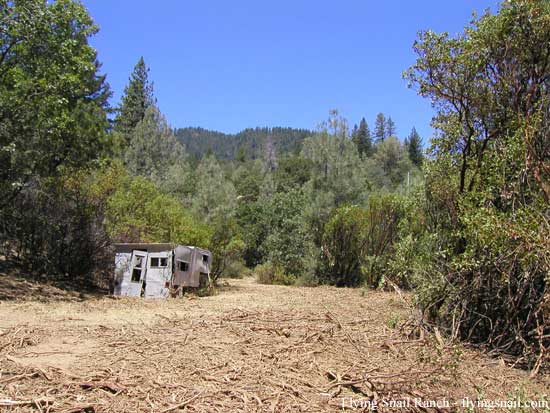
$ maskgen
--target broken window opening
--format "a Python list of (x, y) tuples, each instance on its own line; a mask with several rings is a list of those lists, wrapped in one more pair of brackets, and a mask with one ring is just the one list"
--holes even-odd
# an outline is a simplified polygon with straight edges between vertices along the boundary
[(204, 263), (208, 263), (208, 255), (204, 255), (203, 253), (202, 259)]
[(140, 282), (141, 276), (141, 269), (139, 268), (133, 268), (131, 280), (133, 282)]
[(178, 270), (184, 272), (188, 271), (189, 267), (189, 263), (187, 262), (178, 260)]
[(166, 257), (151, 257), (150, 262), (150, 267), (153, 268), (160, 268), (167, 267), (168, 265), (168, 261)]

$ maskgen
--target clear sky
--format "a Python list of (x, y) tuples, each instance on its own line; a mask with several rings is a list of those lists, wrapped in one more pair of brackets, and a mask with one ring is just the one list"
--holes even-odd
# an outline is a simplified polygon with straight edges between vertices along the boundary
[(416, 60), (411, 48), (418, 30), (426, 29), (459, 33), (475, 11), (481, 12), (490, 6), (495, 11), (496, 1), (480, 0), (439, 1), (435, 0), (398, 1), (370, 0), (156, 0), (82, 0), (101, 30), (92, 40), (114, 93), (113, 104), (117, 104), (131, 71), (139, 57), (143, 56), (149, 67), (160, 109), (173, 127), (196, 126), (227, 132), (236, 132), (246, 127), (265, 126), (283, 126), (313, 128), (327, 117), (329, 109), (337, 108), (352, 125), (365, 116), (372, 130), (375, 116), (379, 111), (391, 116), (396, 121), (398, 136), (405, 137), (414, 125), (426, 142), (431, 133), (430, 120), (433, 113), (428, 102), (408, 88), (400, 74)]

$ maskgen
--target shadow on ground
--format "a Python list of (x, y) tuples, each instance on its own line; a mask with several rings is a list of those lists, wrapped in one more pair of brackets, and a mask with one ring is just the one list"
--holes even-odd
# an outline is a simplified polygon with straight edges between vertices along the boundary
[(106, 290), (96, 286), (70, 279), (57, 277), (49, 277), (45, 275), (31, 275), (15, 262), (0, 259), (0, 301), (38, 301), (42, 302), (61, 301), (83, 301), (88, 299), (106, 294)]

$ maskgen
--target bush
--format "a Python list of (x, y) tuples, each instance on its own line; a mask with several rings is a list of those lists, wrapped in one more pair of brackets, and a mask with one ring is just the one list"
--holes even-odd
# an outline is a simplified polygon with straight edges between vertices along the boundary
[(109, 234), (114, 241), (121, 242), (171, 242), (177, 244), (208, 247), (210, 235), (208, 228), (193, 217), (176, 198), (163, 193), (148, 179), (141, 177), (132, 177), (122, 172), (113, 186), (113, 194), (107, 199), (105, 224)]
[[(104, 200), (108, 193), (98, 194), (92, 190), (93, 177), (89, 169), (65, 169), (60, 177), (34, 180), (31, 185), (20, 193), (13, 207), (2, 211), (0, 232), (6, 234), (14, 243), (17, 255), (31, 273), (58, 279), (62, 278), (73, 283), (91, 286), (96, 283), (106, 287), (107, 274), (101, 272), (113, 261), (109, 250), (110, 240), (103, 227), (104, 211)], [(93, 274), (100, 275), (100, 279), (94, 279)]]
[(367, 228), (367, 213), (365, 209), (355, 206), (344, 206), (335, 210), (325, 227), (320, 268), (322, 280), (337, 286), (356, 286), (360, 284), (363, 278), (361, 264), (367, 248), (368, 237)]
[(398, 195), (384, 194), (380, 195), (372, 195), (366, 208), (355, 206), (344, 206), (335, 210), (325, 227), (324, 232), (321, 261), (319, 267), (320, 279), (338, 286), (356, 286), (364, 281), (369, 287), (378, 288), (383, 284), (384, 276), (388, 274), (388, 262), (394, 251), (394, 244), (399, 238), (400, 233), (399, 228), (400, 223), (405, 214), (405, 203), (402, 197)]
[(238, 264), (245, 246), (238, 233), (238, 226), (233, 218), (225, 216), (218, 216), (213, 219), (211, 223), (212, 230), (208, 246), (213, 255), (213, 262), (211, 276), (214, 283), (222, 276), (230, 276), (232, 270), (234, 276), (240, 278), (238, 271), (240, 270), (232, 268), (230, 266)]
[(298, 190), (292, 190), (285, 193), (275, 193), (269, 201), (266, 211), (268, 218), (270, 233), (265, 240), (263, 247), (267, 254), (267, 259), (282, 271), (290, 276), (297, 277), (310, 271), (312, 266), (311, 259), (312, 245), (303, 215), (306, 202), (304, 194)]
[(228, 263), (226, 267), (224, 272), (222, 273), (222, 277), (232, 278), (239, 279), (252, 275), (252, 271), (248, 268), (247, 268), (242, 260), (233, 260)]
[(550, 282), (550, 226), (537, 211), (527, 208), (517, 209), (513, 217), (500, 213), (493, 208), (465, 209), (463, 235), (466, 248), (464, 253), (454, 257), (450, 264), (440, 267), (432, 266), (432, 277), (419, 280), (419, 303), (452, 334), (465, 340), (489, 344), (493, 347), (521, 357), (524, 362), (533, 363), (550, 345), (550, 315), (549, 306), (550, 292), (548, 286)]
[(406, 205), (405, 200), (402, 196), (395, 194), (378, 194), (370, 197), (366, 213), (367, 224), (366, 233), (366, 246), (364, 264), (365, 281), (369, 287), (374, 288), (382, 287), (385, 277), (393, 275), (389, 272), (388, 263), (394, 253), (395, 244), (401, 235), (400, 227), (402, 221), (405, 216)]
[(265, 284), (271, 284), (290, 285), (294, 284), (296, 279), (294, 276), (283, 273), (285, 272), (279, 267), (269, 262), (267, 263), (258, 265), (254, 270), (258, 283)]
[(295, 285), (303, 287), (315, 287), (319, 285), (320, 281), (318, 277), (314, 274), (314, 273), (310, 272), (302, 275), (297, 278), (295, 282)]

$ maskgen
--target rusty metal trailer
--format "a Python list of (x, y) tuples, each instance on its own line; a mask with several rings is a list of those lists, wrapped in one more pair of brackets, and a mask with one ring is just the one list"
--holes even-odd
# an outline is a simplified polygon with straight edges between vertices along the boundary
[(212, 255), (210, 251), (192, 246), (173, 245), (166, 243), (126, 243), (124, 244), (114, 244), (115, 252), (115, 271), (113, 281), (113, 294), (121, 296), (142, 296), (146, 298), (165, 298), (169, 296), (171, 291), (176, 291), (185, 288), (198, 288), (206, 285), (209, 280), (212, 261)]

